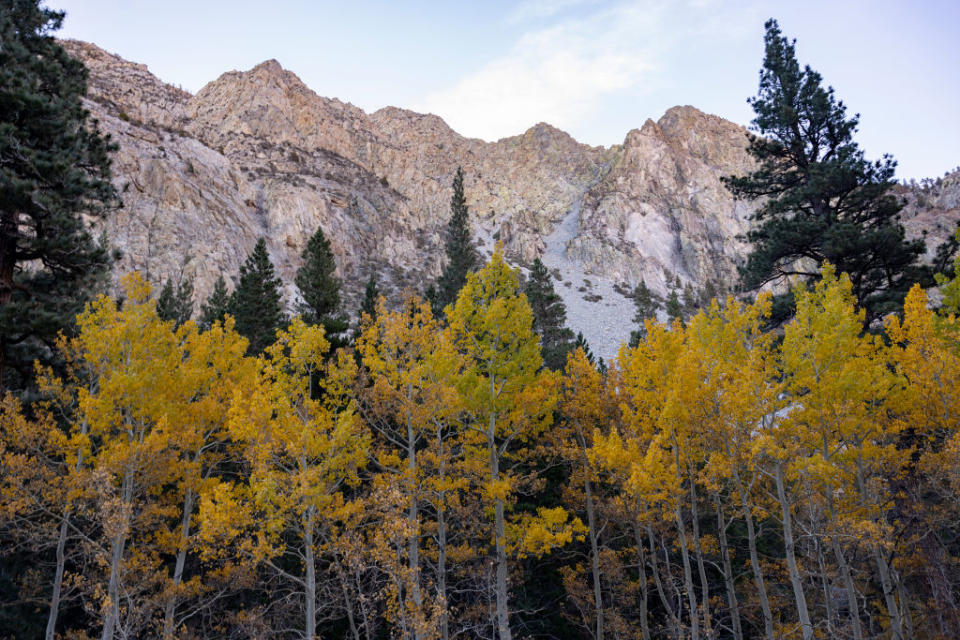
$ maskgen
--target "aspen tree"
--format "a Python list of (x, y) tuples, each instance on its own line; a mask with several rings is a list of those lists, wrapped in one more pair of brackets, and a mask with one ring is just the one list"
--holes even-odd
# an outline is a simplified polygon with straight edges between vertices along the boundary
[(171, 446), (176, 456), (176, 491), (169, 491), (176, 496), (179, 513), (175, 526), (157, 535), (161, 543), (170, 547), (174, 560), (164, 607), (163, 638), (172, 638), (177, 627), (177, 605), (180, 598), (203, 591), (202, 578), (198, 575), (184, 584), (185, 566), (188, 553), (195, 551), (197, 534), (194, 520), (198, 496), (203, 488), (219, 481), (217, 474), (221, 467), (238, 461), (239, 453), (231, 443), (226, 420), (234, 393), (252, 383), (255, 373), (255, 359), (243, 357), (248, 346), (246, 340), (233, 330), (233, 318), (228, 318), (222, 323), (216, 323), (201, 333), (193, 322), (187, 323), (178, 330), (176, 336), (182, 356), (176, 370), (175, 384), (168, 390), (170, 398), (167, 416), (167, 428)]
[[(328, 547), (337, 522), (348, 519), (360, 506), (345, 495), (346, 489), (359, 483), (358, 469), (366, 463), (369, 439), (347, 394), (355, 368), (353, 360), (342, 352), (338, 359), (325, 364), (323, 359), (330, 346), (319, 326), (307, 326), (297, 317), (287, 330), (278, 331), (276, 341), (266, 348), (255, 383), (236, 392), (228, 420), (231, 436), (242, 443), (249, 468), (249, 483), (233, 487), (221, 482), (201, 498), (201, 520), (210, 547), (241, 538), (238, 548), (242, 555), (263, 564), (299, 594), (303, 608), (302, 636), (310, 640), (316, 637), (318, 595), (317, 586), (318, 553)], [(322, 387), (317, 394), (311, 387), (314, 380)], [(237, 530), (246, 524), (251, 531)]]
[[(933, 531), (955, 530), (960, 514), (960, 435), (956, 418), (960, 411), (960, 324), (955, 314), (959, 278), (942, 284), (946, 303), (938, 316), (928, 309), (928, 296), (918, 285), (911, 289), (905, 301), (903, 321), (895, 316), (888, 317), (886, 329), (892, 343), (892, 359), (897, 371), (908, 381), (901, 393), (894, 395), (895, 409), (905, 425), (901, 439), (911, 444), (912, 459), (904, 464), (905, 481), (901, 490), (910, 496), (898, 500), (895, 512), (898, 518), (911, 523), (890, 555), (899, 556), (899, 569), (891, 567), (892, 578), (896, 586), (906, 635), (947, 636), (950, 628), (960, 627), (960, 610), (940, 584), (950, 561), (941, 544), (929, 542)], [(931, 591), (929, 598), (909, 597), (903, 572), (914, 573)], [(909, 605), (920, 611), (915, 617), (910, 614)]]
[(563, 418), (560, 433), (554, 434), (560, 439), (561, 453), (574, 468), (572, 480), (579, 480), (582, 484), (584, 510), (587, 518), (587, 535), (589, 542), (595, 629), (594, 636), (597, 640), (603, 640), (605, 631), (601, 564), (595, 488), (595, 472), (589, 460), (589, 452), (594, 431), (604, 423), (612, 411), (602, 376), (588, 359), (583, 349), (577, 348), (567, 356), (567, 363), (561, 383), (560, 411)]
[(581, 525), (578, 520), (571, 521), (563, 509), (539, 509), (535, 515), (519, 515), (507, 519), (518, 488), (518, 478), (511, 470), (511, 463), (523, 456), (523, 449), (550, 426), (557, 400), (555, 376), (543, 369), (538, 339), (532, 328), (532, 313), (519, 288), (517, 273), (506, 264), (499, 246), (488, 265), (476, 273), (470, 274), (454, 305), (449, 308), (447, 330), (451, 341), (467, 361), (456, 385), (472, 418), (463, 435), (463, 454), (478, 463), (485, 460), (482, 496), (484, 503), (493, 507), (491, 539), (494, 547), (495, 628), (499, 640), (512, 640), (509, 604), (509, 556), (542, 554), (571, 540)]
[(730, 298), (722, 309), (714, 302), (706, 312), (697, 316), (690, 324), (690, 340), (696, 347), (705, 369), (702, 374), (703, 386), (700, 408), (708, 451), (705, 472), (708, 485), (713, 493), (718, 519), (718, 532), (732, 617), (736, 627), (737, 613), (735, 604), (736, 592), (726, 547), (726, 531), (722, 522), (725, 503), (731, 499), (745, 525), (751, 570), (763, 620), (764, 638), (774, 639), (774, 619), (757, 545), (756, 514), (761, 510), (754, 496), (760, 477), (751, 449), (754, 432), (766, 417), (775, 412), (779, 388), (772, 334), (763, 333), (762, 328), (771, 310), (770, 295), (761, 295), (753, 305), (743, 305)]
[(174, 377), (181, 355), (170, 325), (160, 320), (150, 299), (150, 288), (137, 273), (125, 277), (126, 302), (120, 311), (114, 300), (102, 295), (77, 317), (79, 335), (69, 346), (96, 383), (77, 390), (77, 416), (71, 435), (73, 448), (82, 451), (96, 483), (99, 518), (103, 536), (107, 585), (101, 608), (103, 640), (113, 639), (115, 633), (134, 636), (145, 615), (121, 604), (121, 592), (137, 596), (135, 601), (142, 606), (149, 606), (143, 591), (159, 580), (159, 571), (151, 551), (139, 537), (149, 537), (163, 519), (156, 489), (172, 480), (167, 413), (169, 398), (166, 391), (176, 386)]
[(398, 593), (399, 605), (410, 619), (411, 638), (420, 640), (426, 632), (428, 607), (423, 596), (424, 571), (421, 565), (422, 525), (421, 506), (425, 499), (427, 470), (421, 452), (432, 445), (438, 424), (447, 424), (455, 415), (457, 404), (451, 402), (452, 389), (447, 381), (431, 374), (439, 368), (441, 325), (426, 302), (409, 294), (397, 312), (388, 311), (382, 298), (377, 305), (376, 312), (357, 340), (357, 348), (372, 378), (372, 386), (363, 393), (366, 417), (386, 443), (378, 461), (384, 473), (378, 475), (394, 486), (402, 496), (399, 506), (406, 505), (406, 565), (408, 574)]
[[(827, 519), (824, 535), (835, 557), (847, 594), (852, 636), (858, 640), (864, 635), (860, 613), (859, 594), (850, 560), (841, 540), (851, 535), (865, 491), (864, 464), (871, 464), (870, 473), (893, 463), (895, 434), (883, 432), (886, 421), (878, 409), (895, 382), (890, 376), (882, 344), (874, 336), (860, 336), (865, 313), (855, 311), (851, 283), (845, 275), (837, 276), (831, 265), (824, 265), (821, 279), (812, 291), (796, 291), (797, 312), (794, 320), (786, 327), (781, 353), (781, 361), (791, 406), (783, 422), (800, 448), (791, 465), (796, 473), (802, 473), (814, 489), (820, 492)], [(902, 624), (894, 597), (887, 597), (886, 603), (895, 626), (894, 637), (902, 638)], [(884, 583), (889, 583), (888, 571), (883, 569)], [(883, 589), (892, 596), (892, 585)], [(873, 527), (879, 524), (877, 517), (872, 517)]]
[[(47, 553), (53, 547), (55, 556), (54, 573), (50, 590), (45, 638), (53, 640), (56, 631), (67, 562), (77, 552), (68, 545), (77, 536), (74, 530), (76, 517), (84, 508), (84, 484), (80, 477), (83, 469), (81, 456), (71, 455), (68, 438), (64, 437), (51, 409), (37, 405), (32, 408), (33, 417), (28, 417), (21, 403), (11, 394), (5, 394), (0, 402), (0, 522), (4, 539), (4, 548), (12, 552), (14, 548), (27, 549), (34, 553)], [(42, 374), (37, 379), (42, 382)]]

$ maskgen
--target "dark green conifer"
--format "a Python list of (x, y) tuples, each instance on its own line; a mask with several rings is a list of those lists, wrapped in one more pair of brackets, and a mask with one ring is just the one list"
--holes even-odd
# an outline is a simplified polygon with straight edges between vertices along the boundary
[(455, 301), (460, 290), (466, 282), (467, 274), (476, 269), (481, 262), (473, 243), (463, 183), (464, 175), (461, 167), (458, 167), (453, 180), (453, 195), (451, 199), (451, 216), (448, 224), (445, 248), (446, 256), (446, 264), (434, 289), (428, 289), (427, 296), (436, 314), (441, 314), (444, 308)]
[(199, 321), (200, 328), (204, 330), (208, 329), (216, 322), (222, 322), (229, 311), (230, 300), (230, 296), (227, 290), (226, 283), (222, 275), (216, 280), (213, 290), (207, 299), (201, 306), (201, 311)]
[(708, 280), (704, 287), (700, 292), (699, 299), (699, 304), (700, 308), (706, 309), (710, 307), (712, 301), (718, 298), (718, 291), (716, 285), (713, 280)]
[(264, 237), (260, 238), (256, 244), (253, 251), (240, 269), (239, 281), (231, 297), (228, 312), (236, 319), (236, 330), (250, 341), (248, 353), (252, 355), (258, 354), (275, 341), (277, 330), (287, 322), (281, 304), (281, 281), (276, 275), (268, 254)]
[(380, 294), (374, 275), (371, 273), (365, 287), (363, 300), (360, 309), (360, 318), (365, 314), (375, 321), (377, 314), (376, 307)]
[(304, 321), (309, 324), (322, 325), (332, 346), (331, 351), (345, 343), (341, 334), (348, 329), (349, 324), (346, 318), (341, 312), (340, 281), (336, 274), (336, 264), (330, 244), (323, 232), (322, 228), (318, 227), (315, 233), (309, 240), (301, 255), (303, 262), (296, 274), (295, 282), (300, 291), (303, 300), (298, 309)]
[(591, 364), (595, 364), (595, 357), (587, 341), (581, 332), (578, 332), (574, 341), (573, 350), (578, 348), (582, 349), (587, 359)]
[(533, 328), (540, 337), (541, 348), (544, 364), (551, 369), (560, 370), (565, 366), (568, 353), (574, 348), (574, 334), (566, 325), (566, 312), (564, 303), (555, 290), (549, 272), (538, 257), (534, 262), (524, 289), (534, 317)]
[(97, 242), (89, 233), (82, 216), (100, 217), (120, 204), (111, 181), (110, 154), (116, 147), (99, 130), (81, 101), (86, 94), (88, 72), (82, 63), (68, 55), (51, 34), (61, 27), (64, 14), (41, 6), (38, 0), (10, 0), (0, 3), (0, 390), (25, 388), (32, 378), (34, 360), (50, 363), (54, 353), (51, 347), (59, 331), (71, 331), (74, 317), (96, 290), (104, 286), (113, 257), (103, 241)]
[(671, 289), (665, 305), (665, 309), (670, 323), (678, 319), (682, 320), (684, 316), (684, 309), (676, 289)]
[[(913, 282), (932, 283), (932, 274), (916, 262), (925, 250), (922, 240), (907, 241), (898, 217), (903, 204), (891, 191), (896, 163), (888, 154), (876, 162), (867, 161), (853, 138), (859, 124), (859, 116), (848, 117), (844, 103), (837, 100), (831, 87), (823, 88), (821, 75), (808, 66), (801, 68), (795, 54), (795, 42), (783, 36), (776, 20), (766, 22), (765, 53), (757, 96), (749, 100), (756, 116), (751, 126), (759, 135), (750, 135), (749, 150), (759, 167), (749, 175), (725, 178), (725, 184), (737, 198), (763, 202), (753, 217), (755, 223), (746, 236), (753, 247), (740, 273), (743, 290), (755, 290), (770, 282), (797, 279), (808, 284), (819, 278), (821, 262), (828, 261), (851, 278), (854, 293), (866, 312), (867, 323), (899, 308)], [(775, 299), (774, 322), (781, 322), (792, 314), (792, 296), (785, 294)]]
[(683, 289), (683, 295), (682, 302), (683, 312), (686, 317), (690, 317), (697, 313), (699, 306), (699, 301), (691, 283), (687, 283)]
[(659, 296), (655, 294), (649, 289), (644, 280), (642, 280), (636, 287), (633, 295), (636, 313), (633, 320), (636, 325), (636, 329), (631, 332), (629, 345), (635, 347), (646, 335), (646, 321), (649, 319), (656, 319), (658, 310), (661, 308), (661, 301)]
[(191, 279), (184, 279), (174, 288), (172, 280), (168, 278), (165, 282), (156, 303), (157, 314), (162, 320), (174, 322), (175, 328), (179, 328), (191, 318), (193, 311), (193, 297), (194, 289)]

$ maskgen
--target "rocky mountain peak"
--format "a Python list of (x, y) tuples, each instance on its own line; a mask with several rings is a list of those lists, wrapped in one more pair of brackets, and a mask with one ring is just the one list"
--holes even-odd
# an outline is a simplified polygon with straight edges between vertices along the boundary
[[(406, 287), (421, 291), (440, 273), (453, 172), (462, 165), (474, 236), (485, 255), (499, 239), (512, 263), (523, 268), (540, 256), (553, 275), (573, 329), (583, 332), (597, 354), (609, 359), (632, 329), (633, 302), (629, 294), (640, 279), (663, 295), (677, 278), (698, 288), (711, 281), (719, 290), (731, 284), (746, 248), (738, 238), (748, 228), (751, 205), (733, 200), (718, 178), (751, 169), (745, 128), (689, 106), (679, 106), (629, 132), (621, 146), (589, 147), (548, 123), (538, 123), (521, 134), (491, 143), (458, 135), (440, 117), (389, 106), (370, 115), (348, 103), (320, 96), (273, 59), (246, 71), (228, 71), (193, 95), (157, 80), (145, 66), (125, 61), (90, 44), (70, 41), (64, 45), (90, 67), (89, 108), (121, 146), (113, 166), (125, 206), (105, 223), (108, 237), (125, 255), (115, 277), (136, 268), (157, 285), (166, 279), (192, 278), (201, 301), (220, 274), (231, 279), (259, 237), (265, 237), (292, 304), (296, 296), (292, 283), (304, 245), (319, 226), (330, 239), (345, 288), (346, 312), (354, 312), (363, 284), (372, 273), (391, 301)], [(909, 233), (928, 232), (931, 243), (947, 235), (960, 212), (940, 207), (935, 215), (917, 199), (905, 216)], [(927, 199), (947, 206), (956, 193), (946, 185)]]
[[(285, 70), (276, 59), (269, 59), (255, 66), (250, 72), (251, 73), (276, 76), (280, 76), (287, 73)], [(290, 75), (296, 78), (295, 74), (290, 73)], [(300, 81), (298, 77), (296, 81)]]

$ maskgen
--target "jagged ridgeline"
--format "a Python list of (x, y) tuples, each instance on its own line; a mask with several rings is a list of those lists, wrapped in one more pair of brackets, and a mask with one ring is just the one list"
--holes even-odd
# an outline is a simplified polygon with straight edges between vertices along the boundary
[[(548, 124), (538, 124), (523, 134), (490, 143), (457, 135), (438, 117), (390, 107), (368, 114), (350, 104), (318, 95), (273, 60), (247, 71), (226, 73), (193, 95), (161, 82), (145, 68), (86, 43), (67, 41), (63, 45), (90, 68), (89, 108), (120, 145), (113, 167), (125, 207), (106, 221), (106, 232), (126, 256), (113, 277), (137, 269), (159, 288), (166, 279), (192, 278), (198, 300), (206, 300), (219, 274), (234, 275), (259, 238), (264, 237), (290, 300), (294, 293), (293, 280), (307, 241), (320, 226), (329, 240), (344, 284), (344, 309), (358, 309), (364, 283), (374, 274), (382, 292), (395, 304), (404, 286), (423, 292), (440, 275), (454, 170), (462, 165), (472, 228), (485, 259), (499, 239), (511, 263), (528, 268), (538, 255), (551, 272), (574, 331), (582, 331), (597, 355), (609, 359), (633, 329), (634, 303), (629, 297), (640, 280), (665, 299), (676, 278), (698, 290), (730, 288), (747, 247), (736, 237), (746, 230), (752, 204), (734, 201), (719, 179), (751, 168), (744, 128), (691, 107), (678, 107), (628, 133), (623, 144), (607, 148), (586, 146)], [(939, 198), (928, 197), (904, 214), (908, 234), (927, 232), (931, 247), (943, 241), (954, 228), (960, 190), (955, 179)]]

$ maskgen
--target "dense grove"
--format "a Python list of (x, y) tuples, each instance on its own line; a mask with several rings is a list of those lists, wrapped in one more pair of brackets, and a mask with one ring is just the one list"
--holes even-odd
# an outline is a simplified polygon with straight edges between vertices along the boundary
[(442, 318), (413, 293), (393, 312), (381, 301), (352, 344), (332, 353), (322, 327), (294, 319), (259, 356), (251, 356), (230, 315), (206, 329), (159, 318), (149, 288), (137, 274), (127, 277), (124, 302), (101, 296), (78, 317), (79, 334), (58, 344), (67, 374), (38, 371), (39, 398), (28, 405), (7, 395), (0, 411), (0, 542), (20, 593), (19, 638), (55, 632), (73, 638), (455, 638), (958, 638), (960, 499), (960, 326), (955, 315), (960, 283), (946, 283), (943, 310), (935, 314), (919, 286), (909, 293), (901, 317), (890, 315), (881, 330), (866, 334), (848, 278), (826, 266), (816, 287), (796, 291), (796, 316), (778, 334), (763, 331), (772, 303), (765, 294), (749, 304), (731, 298), (671, 327), (649, 320), (643, 336), (601, 373), (578, 347), (560, 372), (544, 367), (531, 311), (516, 273), (498, 252), (487, 266), (472, 275)]
[[(444, 272), (423, 300), (411, 291), (389, 308), (371, 276), (355, 331), (343, 312), (332, 249), (319, 228), (305, 248), (295, 282), (299, 296), (286, 305), (263, 239), (244, 264), (231, 294), (222, 277), (194, 320), (193, 283), (168, 281), (156, 296), (139, 274), (127, 275), (122, 295), (91, 300), (112, 262), (106, 241), (94, 242), (82, 218), (106, 213), (118, 203), (109, 179), (109, 143), (82, 107), (86, 74), (51, 37), (64, 17), (32, 0), (0, 2), (0, 526), (0, 638), (325, 638), (421, 640), (543, 638), (733, 638), (960, 638), (960, 278), (940, 278), (936, 312), (926, 294), (960, 242), (938, 249), (934, 269), (917, 264), (923, 243), (906, 240), (892, 195), (893, 160), (869, 163), (851, 138), (858, 125), (814, 71), (797, 63), (793, 43), (769, 20), (750, 151), (759, 162), (755, 173), (726, 180), (737, 197), (764, 200), (755, 215), (741, 292), (788, 280), (798, 285), (793, 294), (713, 301), (676, 282), (665, 302), (640, 283), (634, 294), (640, 325), (612, 364), (594, 361), (584, 340), (565, 327), (565, 312), (546, 269), (536, 261), (525, 284), (499, 251), (482, 269), (471, 239), (462, 170), (455, 173)], [(655, 320), (662, 302), (670, 325)]]

